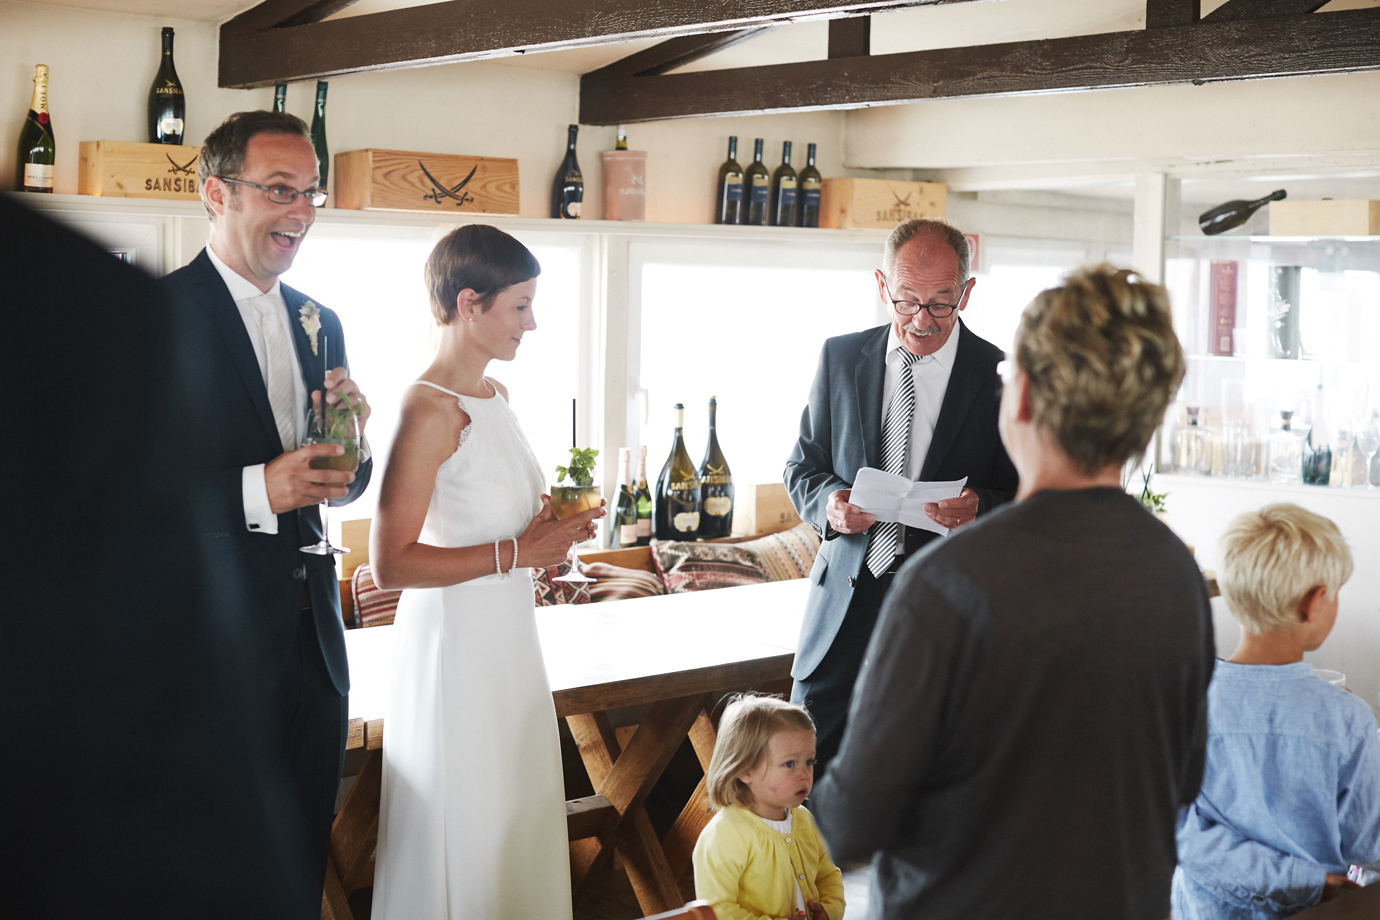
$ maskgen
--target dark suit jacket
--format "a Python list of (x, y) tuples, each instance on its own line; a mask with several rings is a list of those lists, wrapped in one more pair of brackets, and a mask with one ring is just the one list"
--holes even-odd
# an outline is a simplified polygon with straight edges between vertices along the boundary
[[(823, 658), (843, 622), (866, 551), (869, 533), (839, 535), (827, 523), (826, 506), (831, 492), (849, 488), (862, 467), (880, 467), (881, 411), (889, 324), (826, 340), (807, 406), (802, 414), (800, 437), (786, 465), (784, 480), (797, 512), (825, 539), (810, 575), (812, 584), (791, 675), (799, 681), (808, 678)], [(933, 436), (920, 473), (920, 481), (945, 481), (968, 477), (967, 486), (979, 496), (979, 515), (1014, 497), (1018, 479), (996, 429), (1001, 387), (995, 366), (1004, 358), (1002, 350), (971, 333), (961, 322), (957, 352)], [(917, 535), (921, 546), (939, 536), (923, 531)]]
[[(278, 534), (248, 532), (244, 520), (242, 468), (271, 461), (283, 452), (262, 374), (238, 308), (204, 249), (190, 264), (166, 276), (162, 283), (178, 315), (178, 351), (195, 420), (197, 522), (212, 567), (210, 576), (229, 591), (245, 591), (243, 637), (266, 682), (281, 674), (292, 649), (305, 585), (309, 590), (317, 637), (334, 686), (342, 695), (348, 692), (349, 682), (334, 558), (302, 553), (299, 547), (317, 542), (322, 533), (316, 504), (278, 515)], [(325, 371), (324, 356), (313, 354), (298, 311), (309, 298), (286, 285), (281, 286), (294, 342), (308, 391), (320, 388)], [(321, 308), (322, 333), (328, 337), (331, 365), (348, 367), (341, 324), (333, 311)], [(363, 460), (345, 500), (332, 504), (345, 504), (361, 495), (370, 480), (372, 462)]]

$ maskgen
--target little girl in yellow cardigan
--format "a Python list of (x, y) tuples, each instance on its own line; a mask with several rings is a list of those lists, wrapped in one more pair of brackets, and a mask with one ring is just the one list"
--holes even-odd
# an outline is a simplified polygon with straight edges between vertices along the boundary
[(710, 803), (719, 810), (700, 835), (693, 854), (696, 896), (710, 902), (720, 920), (841, 920), (844, 910), (842, 872), (832, 863), (810, 813), (801, 805), (812, 789), (816, 730), (806, 710), (771, 696), (743, 696), (730, 703), (723, 714), (706, 781)]

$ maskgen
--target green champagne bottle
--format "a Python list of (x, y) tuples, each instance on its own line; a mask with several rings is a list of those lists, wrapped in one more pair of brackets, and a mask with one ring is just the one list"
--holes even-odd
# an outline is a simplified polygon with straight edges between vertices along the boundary
[(737, 160), (737, 136), (729, 136), (728, 158), (721, 166), (718, 173), (718, 184), (716, 200), (715, 223), (733, 225), (741, 223), (741, 214), (743, 206), (744, 170)]
[(818, 227), (822, 189), (822, 177), (815, 164), (816, 158), (816, 143), (809, 143), (807, 147), (807, 165), (800, 171), (798, 179), (798, 227)]
[(701, 507), (699, 535), (704, 540), (731, 536), (734, 505), (734, 487), (731, 472), (718, 442), (716, 423), (717, 399), (711, 396), (709, 403), (709, 434), (705, 455), (699, 470), (701, 485)]
[(285, 113), (286, 109), (286, 101), (287, 83), (280, 83), (275, 85), (274, 99), (272, 111), (276, 113)]
[(693, 540), (698, 536), (700, 513), (701, 485), (695, 468), (686, 450), (683, 435), (684, 406), (679, 403), (675, 405), (676, 417), (675, 435), (670, 453), (658, 479), (654, 509), (654, 532), (658, 540)]
[(638, 467), (634, 493), (636, 506), (636, 546), (646, 546), (650, 544), (652, 532), (653, 502), (646, 475), (647, 457), (647, 445), (638, 445)]
[(55, 167), (55, 145), (47, 98), (48, 78), (48, 66), (39, 64), (35, 67), (33, 96), (26, 120), (19, 136), (17, 157), (16, 188), (21, 191), (29, 192), (52, 193), (54, 189)]
[(754, 143), (754, 161), (744, 170), (743, 189), (742, 224), (766, 226), (769, 207), (770, 176), (763, 162), (764, 140), (758, 137)]
[(148, 142), (181, 146), (184, 137), (186, 103), (184, 91), (176, 72), (173, 59), (174, 29), (165, 26), (162, 30), (162, 49), (161, 62), (150, 89), (148, 104)]
[(797, 175), (790, 163), (792, 152), (792, 141), (784, 141), (783, 146), (782, 161), (772, 176), (770, 206), (770, 224), (774, 226), (795, 227), (797, 220)]
[(619, 490), (615, 509), (616, 517), (615, 526), (610, 528), (610, 545), (614, 548), (629, 548), (637, 545), (637, 511), (630, 467), (630, 451), (626, 448), (619, 448)]
[(325, 112), (328, 83), (324, 81), (318, 81), (317, 86), (314, 113), (310, 131), (313, 145), (315, 149), (319, 165), (319, 175), (318, 187), (326, 190), (330, 163), (326, 134)]

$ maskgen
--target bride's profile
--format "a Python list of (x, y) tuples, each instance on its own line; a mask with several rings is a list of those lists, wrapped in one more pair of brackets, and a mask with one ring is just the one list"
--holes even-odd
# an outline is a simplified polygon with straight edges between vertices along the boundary
[(387, 713), (373, 916), (382, 920), (435, 920), (439, 918), (570, 918), (571, 899), (563, 784), (555, 713), (535, 626), (531, 566), (557, 565), (573, 544), (590, 537), (602, 507), (559, 521), (551, 514), (543, 475), (500, 383), (485, 375), (491, 361), (513, 361), (524, 336), (536, 329), (533, 307), (540, 265), (527, 247), (493, 226), (468, 224), (439, 241), (426, 262), (426, 281), (440, 334), (435, 358), (403, 398), (401, 420), (389, 457), (371, 537), (370, 556), (380, 586), (405, 589), (397, 611), (391, 702)]

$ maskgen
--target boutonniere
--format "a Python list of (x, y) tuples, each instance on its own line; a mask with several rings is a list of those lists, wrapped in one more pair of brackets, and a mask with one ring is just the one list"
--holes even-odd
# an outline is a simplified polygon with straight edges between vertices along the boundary
[(307, 301), (299, 309), (300, 322), (308, 337), (313, 355), (318, 355), (318, 333), (322, 327), (320, 319), (320, 308), (311, 301)]

